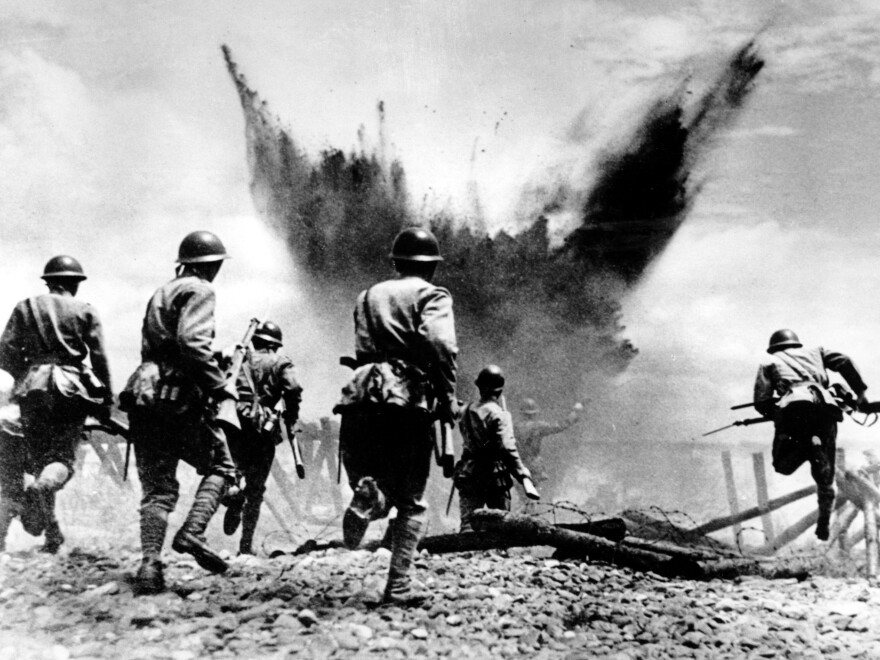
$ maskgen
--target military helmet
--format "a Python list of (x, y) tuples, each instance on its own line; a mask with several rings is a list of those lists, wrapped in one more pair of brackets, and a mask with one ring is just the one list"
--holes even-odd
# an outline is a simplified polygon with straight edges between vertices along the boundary
[(479, 373), (475, 381), (475, 383), (480, 390), (500, 390), (504, 387), (505, 379), (502, 369), (496, 365), (486, 365)]
[(522, 400), (520, 407), (521, 412), (525, 414), (535, 414), (540, 411), (535, 400), (531, 398), (526, 398)]
[(390, 257), (397, 260), (420, 262), (438, 262), (444, 260), (440, 255), (439, 244), (435, 236), (428, 230), (418, 227), (410, 227), (401, 231), (394, 240)]
[(770, 338), (767, 352), (772, 353), (786, 348), (795, 347), (801, 347), (802, 344), (795, 332), (789, 329), (780, 329), (773, 333)]
[(52, 257), (45, 265), (43, 274), (40, 278), (47, 280), (57, 278), (67, 278), (79, 280), (83, 280), (87, 279), (82, 267), (78, 260), (70, 256), (64, 255)]
[(259, 338), (266, 342), (275, 344), (282, 345), (282, 330), (278, 325), (270, 321), (265, 321), (259, 325), (254, 334), (254, 338)]
[(180, 244), (177, 263), (184, 264), (204, 263), (218, 261), (230, 258), (221, 240), (211, 232), (202, 230), (192, 232), (185, 237)]

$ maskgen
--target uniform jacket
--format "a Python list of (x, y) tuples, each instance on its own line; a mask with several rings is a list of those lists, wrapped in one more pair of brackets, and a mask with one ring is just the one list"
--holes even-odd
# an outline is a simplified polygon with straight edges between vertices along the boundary
[(165, 284), (156, 291), (147, 305), (142, 331), (142, 361), (146, 363), (153, 362), (159, 365), (159, 378), (176, 377), (206, 393), (222, 388), (225, 384), (225, 374), (221, 369), (212, 349), (215, 333), (215, 296), (213, 288), (209, 282), (193, 275), (181, 275)]
[(838, 372), (857, 395), (865, 390), (866, 386), (857, 368), (848, 356), (819, 347), (815, 348), (793, 347), (774, 352), (759, 366), (754, 388), (754, 396), (755, 408), (764, 415), (774, 410), (774, 397), (780, 397), (786, 394), (795, 383), (813, 382), (826, 389), (829, 384), (827, 370)]
[[(90, 305), (68, 294), (51, 292), (21, 301), (15, 307), (0, 340), (0, 367), (10, 373), (17, 382), (14, 397), (19, 397), (30, 389), (42, 389), (51, 380), (56, 380), (56, 387), (68, 396), (74, 394), (99, 399), (112, 391), (109, 368), (105, 350), (101, 325), (96, 312)], [(80, 377), (87, 357), (100, 383), (88, 382), (82, 384)], [(46, 369), (44, 378), (35, 371), (43, 365), (54, 365)]]
[(252, 408), (255, 400), (262, 408), (271, 410), (283, 398), (285, 405), (285, 417), (289, 424), (294, 424), (298, 418), (302, 389), (295, 376), (294, 366), (290, 358), (271, 350), (263, 349), (249, 351), (237, 380), (237, 389), (239, 397), (238, 406), (239, 412), (246, 412)]
[(359, 294), (354, 313), (356, 358), (360, 366), (343, 392), (340, 407), (367, 402), (427, 408), (431, 397), (443, 402), (455, 396), (457, 348), (451, 295), (447, 290), (412, 275), (382, 282)]
[(570, 416), (561, 422), (553, 423), (541, 420), (525, 420), (518, 423), (515, 428), (524, 460), (531, 464), (539, 460), (543, 438), (552, 435), (560, 433), (571, 427), (577, 419)]
[(511, 416), (497, 401), (490, 399), (466, 405), (459, 426), (463, 440), (463, 452), (456, 476), (456, 484), (460, 487), (464, 485), (485, 485), (493, 482), (503, 488), (508, 489), (512, 484), (508, 475), (512, 475), (519, 481), (531, 476), (520, 455), (514, 435)]

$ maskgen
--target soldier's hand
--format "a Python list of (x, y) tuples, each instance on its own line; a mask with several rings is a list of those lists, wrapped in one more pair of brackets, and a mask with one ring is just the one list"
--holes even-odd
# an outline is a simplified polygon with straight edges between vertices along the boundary
[(211, 398), (215, 401), (219, 402), (225, 399), (229, 399), (238, 400), (238, 393), (234, 383), (228, 382), (222, 387), (216, 389), (211, 392)]
[(525, 477), (522, 482), (522, 485), (526, 495), (529, 499), (535, 501), (540, 499), (540, 495), (534, 484), (531, 478)]
[(858, 395), (855, 406), (857, 410), (864, 410), (868, 407), (869, 403), (866, 395), (866, 391), (864, 390)]

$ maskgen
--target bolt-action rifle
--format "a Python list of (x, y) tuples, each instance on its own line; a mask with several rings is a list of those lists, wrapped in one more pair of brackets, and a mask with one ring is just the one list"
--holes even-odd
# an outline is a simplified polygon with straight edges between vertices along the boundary
[[(232, 356), (230, 365), (226, 373), (226, 389), (233, 392), (237, 392), (237, 380), (243, 365), (247, 350), (260, 322), (258, 318), (252, 318), (242, 339), (235, 347)], [(217, 421), (224, 423), (238, 430), (241, 428), (235, 398), (223, 398), (219, 403), (216, 417)]]
[(127, 480), (128, 469), (130, 464), (131, 446), (131, 440), (129, 430), (129, 425), (125, 422), (114, 418), (108, 415), (99, 419), (91, 417), (87, 418), (84, 426), (85, 430), (100, 430), (113, 435), (119, 436), (126, 440), (126, 448), (122, 478), (123, 482)]
[(454, 475), (455, 459), (451, 425), (438, 419), (435, 423), (435, 459), (438, 466), (442, 468), (444, 478), (450, 478)]

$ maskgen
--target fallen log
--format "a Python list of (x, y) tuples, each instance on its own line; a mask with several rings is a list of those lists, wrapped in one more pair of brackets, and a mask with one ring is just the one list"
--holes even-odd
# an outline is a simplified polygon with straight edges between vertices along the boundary
[(666, 555), (694, 560), (718, 560), (720, 553), (731, 558), (741, 558), (741, 553), (724, 550), (717, 552), (713, 549), (702, 547), (688, 547), (661, 540), (652, 540), (633, 537), (627, 537), (620, 542), (623, 546), (658, 552)]
[(801, 580), (809, 574), (811, 562), (788, 559), (780, 561), (751, 558), (728, 558), (713, 560), (699, 560), (680, 552), (675, 556), (613, 542), (588, 534), (556, 528), (540, 519), (494, 510), (482, 509), (475, 512), (471, 522), (475, 528), (483, 532), (512, 536), (529, 541), (529, 545), (547, 545), (559, 548), (572, 555), (578, 553), (582, 556), (641, 571), (653, 572), (664, 576), (698, 579), (730, 578), (745, 575), (756, 575), (772, 579), (796, 577)]

